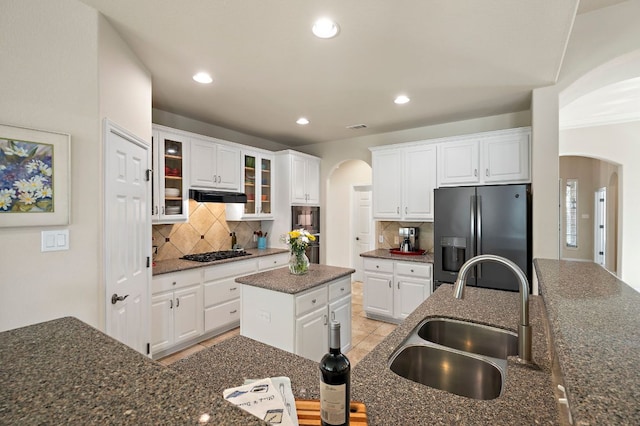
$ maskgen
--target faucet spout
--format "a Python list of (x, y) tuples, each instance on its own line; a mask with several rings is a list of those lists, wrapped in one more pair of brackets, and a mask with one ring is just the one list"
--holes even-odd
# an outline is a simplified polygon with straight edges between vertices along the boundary
[(500, 256), (492, 255), (480, 255), (470, 259), (464, 263), (459, 271), (457, 279), (454, 286), (454, 297), (458, 299), (462, 299), (468, 275), (474, 266), (483, 262), (492, 262), (502, 264), (513, 272), (516, 277), (519, 284), (520, 302), (520, 322), (518, 326), (518, 355), (521, 361), (528, 363), (532, 363), (532, 338), (531, 327), (529, 323), (529, 284), (525, 274), (515, 263), (510, 260)]

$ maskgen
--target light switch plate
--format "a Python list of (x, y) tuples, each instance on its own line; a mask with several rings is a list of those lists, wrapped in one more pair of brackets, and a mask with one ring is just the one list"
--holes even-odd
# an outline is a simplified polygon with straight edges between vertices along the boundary
[(68, 228), (63, 230), (42, 231), (41, 244), (41, 252), (54, 251), (69, 250), (69, 232)]

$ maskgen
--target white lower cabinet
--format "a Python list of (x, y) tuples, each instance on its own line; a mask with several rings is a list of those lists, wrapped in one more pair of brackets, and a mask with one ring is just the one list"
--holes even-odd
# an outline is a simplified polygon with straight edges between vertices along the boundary
[(255, 259), (239, 261), (208, 267), (204, 269), (203, 288), (204, 286), (204, 332), (207, 333), (212, 331), (223, 332), (239, 326), (240, 321), (240, 284), (235, 282), (235, 278), (241, 276), (255, 273), (257, 269), (257, 263)]
[(341, 345), (346, 352), (351, 346), (351, 288), (350, 277), (344, 277), (296, 294), (284, 293), (259, 287), (247, 285), (242, 285), (241, 310), (241, 331), (242, 335), (319, 362), (328, 349), (329, 339), (329, 323), (332, 318), (341, 323)]
[(248, 275), (261, 271), (284, 266), (288, 263), (289, 253), (284, 253), (255, 257), (206, 267), (154, 276), (152, 282), (151, 313), (151, 354), (154, 359), (170, 354), (203, 340), (207, 339), (237, 327), (240, 323), (241, 311), (241, 284), (234, 282), (237, 277)]
[(406, 262), (380, 259), (364, 258), (364, 285), (363, 306), (365, 313), (368, 317), (397, 323), (401, 322), (431, 294), (432, 282), (432, 265), (418, 262)]
[(152, 293), (151, 304), (152, 308), (151, 339), (151, 353), (154, 354), (185, 342), (197, 337), (203, 333), (203, 318), (202, 314), (203, 301), (200, 271), (190, 271), (162, 275), (152, 281)]
[(287, 251), (286, 253), (282, 253), (268, 256), (260, 257), (258, 260), (258, 271), (264, 271), (281, 267), (288, 265), (290, 255)]

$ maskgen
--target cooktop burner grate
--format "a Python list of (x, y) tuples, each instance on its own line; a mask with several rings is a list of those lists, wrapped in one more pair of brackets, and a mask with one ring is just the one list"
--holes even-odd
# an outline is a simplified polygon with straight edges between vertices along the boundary
[(225, 259), (245, 256), (252, 255), (243, 250), (227, 250), (225, 251), (216, 251), (203, 253), (184, 255), (181, 259), (199, 262), (208, 262)]

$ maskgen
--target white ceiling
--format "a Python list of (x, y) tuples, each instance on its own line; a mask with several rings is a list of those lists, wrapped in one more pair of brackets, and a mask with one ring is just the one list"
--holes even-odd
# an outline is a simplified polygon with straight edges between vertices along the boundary
[[(271, 0), (81, 0), (104, 14), (153, 75), (153, 107), (292, 146), (335, 140), (529, 109), (531, 89), (555, 83), (558, 74), (579, 0), (409, 0), (395, 1), (373, 0)], [(312, 21), (322, 16), (333, 17), (342, 29), (336, 38), (327, 40), (316, 39), (311, 32)], [(622, 0), (582, 0), (579, 12), (587, 12)], [(214, 81), (209, 85), (196, 84), (190, 77), (200, 70), (212, 73)], [(396, 106), (392, 100), (399, 94), (407, 94), (412, 102)], [(297, 125), (294, 121), (303, 115), (312, 122), (306, 126)], [(364, 123), (367, 129), (351, 130), (345, 127)]]

